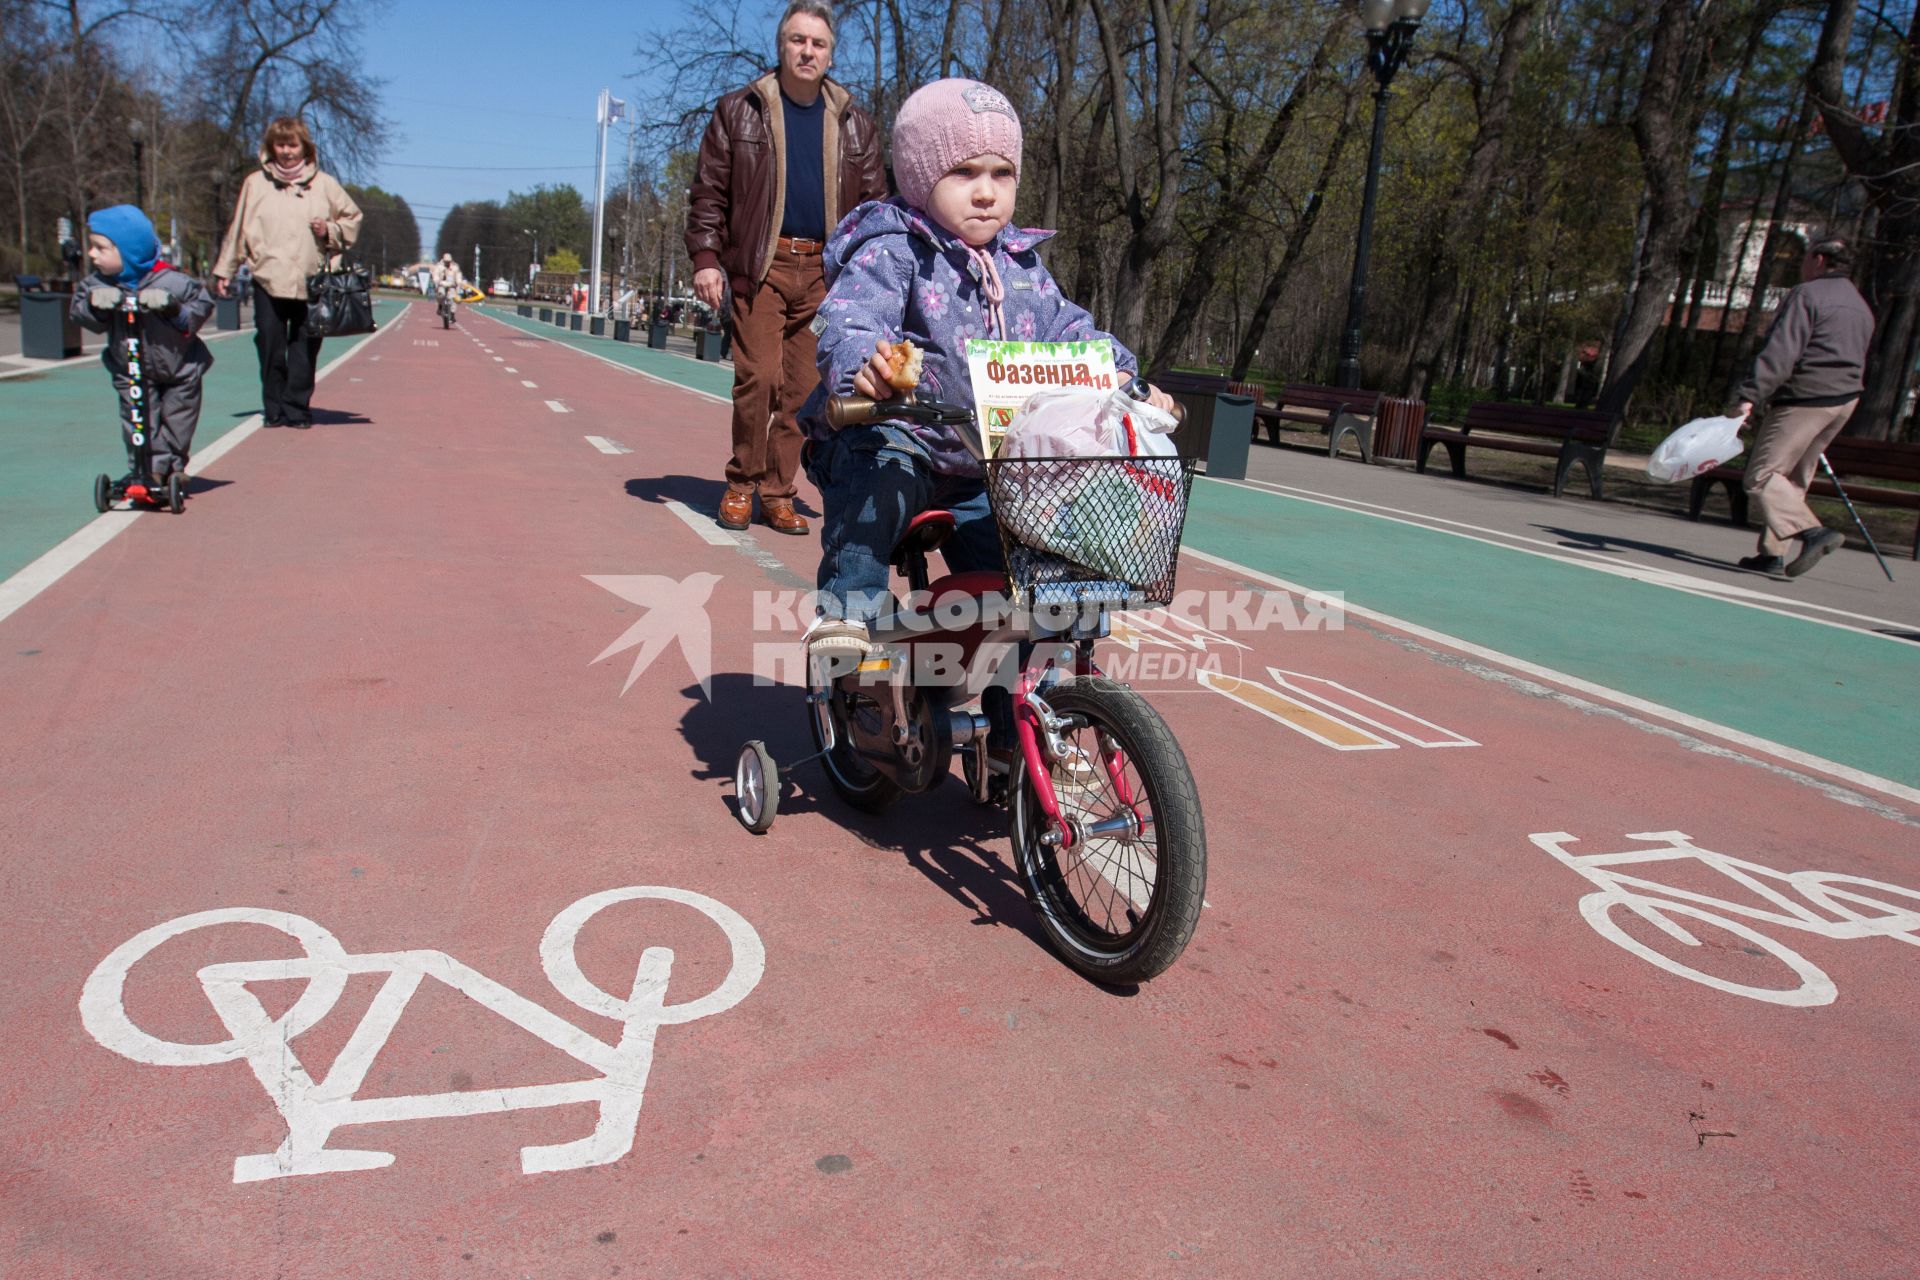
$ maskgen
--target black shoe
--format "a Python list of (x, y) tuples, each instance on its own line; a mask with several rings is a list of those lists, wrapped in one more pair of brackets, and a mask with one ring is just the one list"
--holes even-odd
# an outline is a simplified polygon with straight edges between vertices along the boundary
[(301, 420), (289, 420), (283, 425), (289, 429), (302, 430), (310, 429), (311, 424), (309, 421)]
[(280, 420), (264, 419), (261, 425), (263, 428), (272, 429), (278, 428), (284, 425)]
[(1760, 573), (1771, 578), (1782, 579), (1786, 576), (1782, 557), (1759, 554), (1740, 559), (1736, 565), (1741, 569)]
[(1784, 569), (1787, 577), (1797, 577), (1803, 575), (1828, 554), (1845, 544), (1844, 534), (1834, 530), (1824, 528), (1807, 533), (1801, 537), (1801, 551)]

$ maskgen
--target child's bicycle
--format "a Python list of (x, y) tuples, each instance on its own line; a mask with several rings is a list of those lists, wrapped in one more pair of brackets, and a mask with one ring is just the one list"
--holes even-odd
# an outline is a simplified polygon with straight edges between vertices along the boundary
[[(856, 664), (810, 663), (807, 701), (817, 753), (802, 760), (822, 759), (833, 788), (855, 808), (878, 813), (905, 793), (928, 791), (947, 779), (955, 755), (975, 801), (1008, 806), (1015, 867), (1051, 945), (1070, 966), (1099, 982), (1138, 983), (1162, 973), (1183, 953), (1203, 905), (1207, 852), (1201, 806), (1189, 764), (1168, 726), (1137, 691), (1102, 674), (1094, 660), (1094, 642), (1107, 634), (1109, 611), (1170, 602), (1191, 474), (1191, 461), (1172, 458), (991, 459), (987, 482), (1009, 572), (951, 573), (929, 584), (926, 558), (956, 527), (951, 512), (930, 510), (915, 518), (890, 557), (913, 591), (905, 606), (872, 627), (873, 653)], [(1107, 537), (1139, 580), (1125, 581), (1023, 543), (1011, 528), (1032, 528), (1036, 507), (1056, 516), (1071, 502), (1080, 528)], [(763, 742), (755, 740), (741, 751), (735, 778), (739, 819), (756, 834), (772, 826), (780, 794), (780, 772)], [(884, 420), (970, 425), (973, 410), (932, 401), (846, 399), (829, 402), (835, 426)], [(1163, 521), (1141, 520), (1143, 506), (1110, 501), (1144, 479), (1161, 487)], [(977, 709), (982, 694), (997, 713), (991, 717)]]
[(440, 286), (437, 308), (437, 313), (442, 322), (443, 329), (451, 328), (456, 318), (456, 305), (455, 288), (451, 283)]
[(132, 501), (179, 514), (184, 508), (185, 490), (181, 471), (177, 467), (162, 481), (155, 481), (152, 471), (152, 398), (146, 382), (144, 342), (140, 335), (140, 312), (137, 290), (123, 288), (115, 326), (116, 334), (123, 335), (130, 403), (128, 428), (132, 462), (127, 476), (117, 480), (104, 473), (98, 474), (92, 488), (96, 510), (105, 513), (117, 502)]

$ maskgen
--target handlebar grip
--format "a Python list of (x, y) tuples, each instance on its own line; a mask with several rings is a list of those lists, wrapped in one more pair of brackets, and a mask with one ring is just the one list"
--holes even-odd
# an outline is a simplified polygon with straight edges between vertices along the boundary
[(828, 398), (826, 412), (827, 421), (835, 430), (880, 420), (886, 415), (880, 408), (881, 402), (868, 397), (856, 396), (836, 396)]

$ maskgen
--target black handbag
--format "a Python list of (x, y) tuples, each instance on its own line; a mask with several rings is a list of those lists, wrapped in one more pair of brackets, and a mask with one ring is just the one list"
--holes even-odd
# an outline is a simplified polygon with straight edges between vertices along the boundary
[(376, 329), (371, 298), (371, 273), (367, 266), (342, 266), (316, 272), (308, 278), (309, 309), (305, 326), (308, 338), (350, 336), (373, 333)]

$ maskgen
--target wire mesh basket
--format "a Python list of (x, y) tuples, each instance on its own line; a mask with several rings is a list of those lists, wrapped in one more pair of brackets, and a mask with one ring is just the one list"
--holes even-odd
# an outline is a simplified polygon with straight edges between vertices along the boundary
[(1172, 601), (1181, 540), (1196, 459), (1185, 457), (1075, 457), (1071, 458), (1002, 458), (987, 461), (987, 489), (1000, 533), (1010, 581), (1018, 595), (1032, 600), (1054, 595), (1066, 584), (1123, 584), (1129, 604), (1165, 604)]

